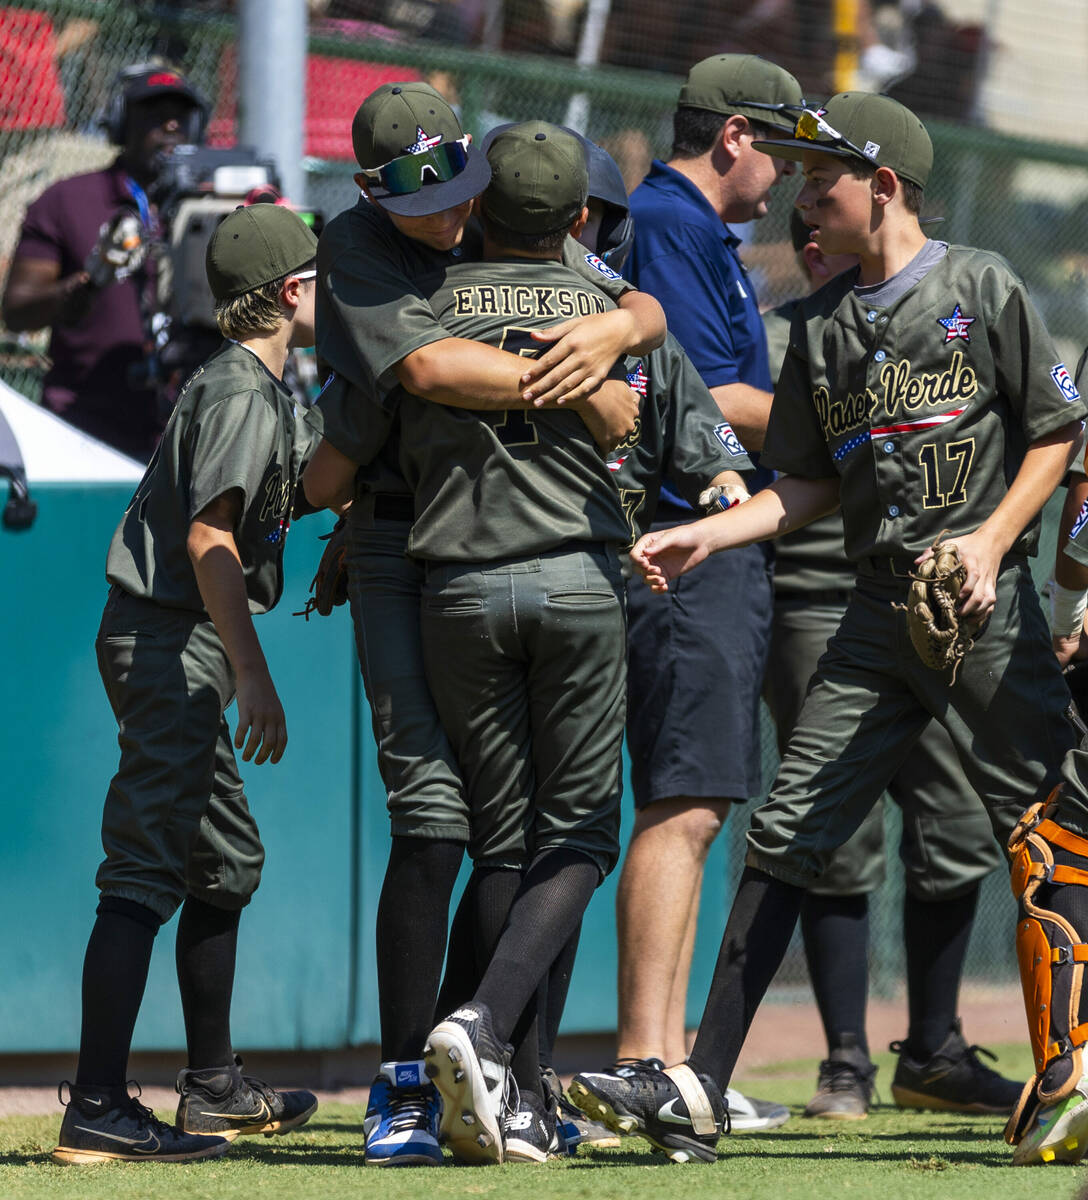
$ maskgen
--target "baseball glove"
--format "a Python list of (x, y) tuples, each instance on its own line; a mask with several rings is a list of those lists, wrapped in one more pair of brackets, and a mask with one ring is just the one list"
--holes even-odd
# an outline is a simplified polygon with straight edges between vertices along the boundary
[(311, 613), (316, 610), (320, 616), (329, 616), (334, 608), (345, 603), (348, 598), (348, 577), (345, 559), (346, 545), (346, 518), (340, 517), (330, 532), (320, 539), (327, 543), (310, 586), (310, 595), (304, 608), (292, 615), (302, 615), (308, 620)]
[(908, 627), (912, 642), (922, 662), (934, 670), (953, 669), (950, 683), (954, 683), (959, 665), (974, 643), (970, 623), (962, 619), (957, 611), (957, 602), (966, 577), (966, 568), (960, 558), (955, 542), (942, 540), (945, 530), (932, 543), (933, 556), (921, 564), (911, 576), (912, 581), (906, 605), (894, 605), (906, 611)]

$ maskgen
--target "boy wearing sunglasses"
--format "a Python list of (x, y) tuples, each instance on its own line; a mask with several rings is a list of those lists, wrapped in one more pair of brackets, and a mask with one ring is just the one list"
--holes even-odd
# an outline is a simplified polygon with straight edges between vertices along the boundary
[[(471, 204), (492, 177), (486, 158), (465, 136), (454, 113), (435, 91), (422, 83), (385, 84), (360, 105), (352, 129), (363, 199), (327, 225), (318, 252), (317, 352), (336, 373), (318, 402), (328, 424), (304, 483), (310, 500), (327, 506), (353, 500), (348, 521), (349, 589), (358, 647), (390, 809), (392, 845), (377, 915), (378, 984), (383, 1058), (366, 1117), (367, 1161), (378, 1165), (439, 1164), (437, 1095), (423, 1074), (422, 1050), (432, 1024), (446, 942), (448, 905), (470, 831), (460, 771), (437, 714), (424, 671), (420, 631), (421, 564), (404, 554), (416, 509), (389, 433), (397, 409), (397, 385), (434, 403), (464, 408), (518, 410), (558, 398), (575, 407), (602, 446), (611, 447), (630, 432), (637, 410), (631, 391), (615, 380), (598, 387), (621, 353), (655, 346), (664, 336), (664, 319), (655, 301), (633, 290), (603, 263), (567, 238), (563, 259), (620, 307), (538, 328), (531, 337), (535, 348), (555, 342), (538, 360), (450, 334), (427, 299), (449, 269), (482, 257), (481, 231), (469, 222)], [(514, 843), (506, 856), (493, 846), (496, 862), (519, 862)]]
[[(1088, 927), (1088, 905), (1078, 885), (1088, 878), (1088, 812), (1083, 789), (1066, 788), (1044, 821), (1023, 811), (1047, 795), (1077, 737), (1027, 561), (1038, 540), (1038, 513), (1068, 466), (1086, 410), (1019, 278), (993, 253), (926, 240), (917, 219), (932, 163), (931, 139), (915, 115), (888, 97), (844, 92), (799, 120), (794, 139), (762, 143), (763, 152), (801, 162), (805, 182), (796, 203), (824, 254), (857, 254), (859, 268), (842, 274), (799, 306), (772, 406), (764, 456), (781, 476), (748, 504), (682, 528), (652, 533), (636, 544), (632, 560), (655, 591), (721, 549), (773, 538), (842, 505), (847, 556), (857, 564), (857, 585), (838, 630), (821, 659), (767, 803), (753, 815), (747, 857), (697, 1038), (688, 1060), (663, 1072), (644, 1072), (623, 1095), (583, 1076), (571, 1088), (590, 1113), (620, 1122), (677, 1156), (713, 1159), (720, 1126), (720, 1090), (728, 1081), (752, 1017), (785, 951), (807, 886), (864, 818), (931, 717), (946, 726), (969, 782), (987, 806), (995, 836), (1015, 849), (1014, 890), (1022, 899), (1017, 939), (1038, 1072), (1006, 1129), (1018, 1163), (1080, 1160), (1088, 1143), (1088, 1089), (1081, 1072), (1080, 941)], [(958, 609), (976, 639), (955, 677), (922, 665), (910, 644), (901, 607), (917, 565), (943, 530), (951, 530), (967, 570)]]

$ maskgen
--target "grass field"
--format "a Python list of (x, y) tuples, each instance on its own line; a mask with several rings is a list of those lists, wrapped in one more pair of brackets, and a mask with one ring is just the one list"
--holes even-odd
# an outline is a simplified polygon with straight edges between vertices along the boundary
[[(1001, 1120), (900, 1112), (888, 1103), (876, 1107), (864, 1123), (793, 1120), (777, 1132), (724, 1139), (716, 1165), (674, 1165), (650, 1154), (647, 1143), (627, 1138), (621, 1150), (592, 1152), (538, 1166), (396, 1170), (362, 1169), (362, 1107), (328, 1104), (302, 1132), (280, 1139), (241, 1139), (224, 1159), (178, 1167), (151, 1164), (60, 1167), (49, 1160), (60, 1116), (12, 1117), (0, 1121), (0, 1197), (48, 1197), (53, 1200), (287, 1200), (365, 1196), (393, 1200), (497, 1197), (531, 1200), (624, 1200), (638, 1190), (685, 1200), (734, 1196), (750, 1200), (879, 1198), (909, 1200), (939, 1197), (949, 1200), (1072, 1200), (1088, 1183), (1088, 1167), (1011, 1168), (1011, 1150), (1000, 1140)], [(754, 1093), (791, 1103), (798, 1114), (811, 1093), (817, 1063), (813, 1060), (779, 1065), (746, 1082)], [(1029, 1060), (1025, 1046), (998, 1048), (1004, 1073), (1027, 1072)], [(883, 1054), (878, 1079), (888, 1091), (894, 1060)]]

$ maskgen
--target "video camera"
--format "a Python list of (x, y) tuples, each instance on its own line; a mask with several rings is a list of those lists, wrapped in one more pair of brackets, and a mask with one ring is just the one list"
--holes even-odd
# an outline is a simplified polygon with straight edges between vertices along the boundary
[[(214, 316), (214, 301), (206, 276), (205, 259), (208, 242), (220, 221), (242, 203), (281, 202), (280, 181), (273, 161), (260, 157), (254, 147), (240, 146), (224, 149), (185, 144), (174, 148), (150, 192), (159, 209), (163, 243), (158, 265), (157, 289), (160, 313), (155, 332), (156, 354), (140, 364), (158, 377), (147, 382), (160, 384), (164, 413), (172, 407), (180, 383), (218, 346), (220, 339)], [(295, 209), (317, 236), (323, 226), (323, 217), (317, 210)]]

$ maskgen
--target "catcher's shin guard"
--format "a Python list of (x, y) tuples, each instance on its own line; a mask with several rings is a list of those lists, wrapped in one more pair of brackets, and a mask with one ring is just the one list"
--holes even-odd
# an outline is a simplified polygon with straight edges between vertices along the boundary
[(1061, 827), (1056, 806), (1059, 789), (1055, 788), (1046, 802), (1037, 803), (1024, 814), (1010, 838), (1011, 887), (1020, 904), (1016, 945), (1036, 1075), (1028, 1082), (1004, 1131), (1007, 1143), (1018, 1145), (1041, 1108), (1050, 1108), (1070, 1095), (1081, 1079), (1084, 1070), (1083, 1047), (1088, 1038), (1088, 1024), (1081, 1016), (1083, 978), (1088, 952), (1081, 930), (1088, 930), (1088, 891), (1078, 891), (1088, 887), (1088, 840)]

